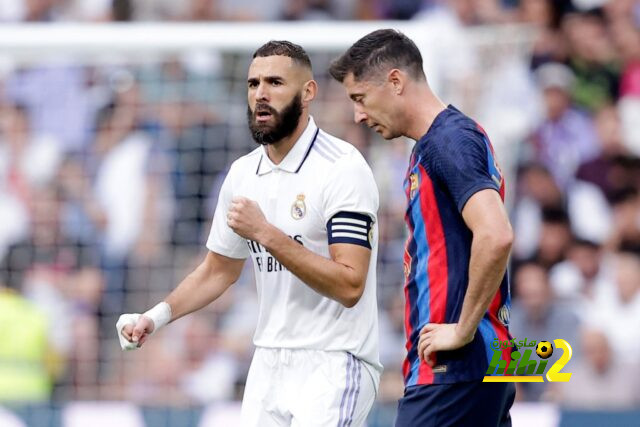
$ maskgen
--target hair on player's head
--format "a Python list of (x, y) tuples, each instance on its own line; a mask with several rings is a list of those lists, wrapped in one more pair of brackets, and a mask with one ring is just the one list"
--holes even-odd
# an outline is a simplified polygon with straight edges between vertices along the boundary
[(426, 80), (423, 68), (423, 61), (419, 50), (413, 41), (401, 32), (393, 29), (381, 29), (368, 34), (357, 41), (342, 55), (333, 61), (330, 67), (329, 72), (333, 78), (342, 83), (348, 74), (353, 73), (354, 79), (359, 81), (366, 77), (395, 68), (405, 71), (416, 80)]
[(271, 40), (260, 47), (253, 53), (253, 58), (259, 57), (278, 56), (285, 56), (291, 58), (297, 65), (305, 67), (310, 70), (313, 68), (309, 57), (305, 50), (300, 46), (291, 42), (283, 40)]

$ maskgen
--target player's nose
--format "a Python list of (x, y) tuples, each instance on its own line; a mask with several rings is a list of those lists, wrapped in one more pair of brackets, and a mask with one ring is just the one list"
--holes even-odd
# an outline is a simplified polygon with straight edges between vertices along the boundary
[(268, 92), (267, 85), (263, 84), (264, 83), (259, 83), (256, 89), (255, 95), (257, 101), (268, 101)]
[(368, 117), (365, 112), (360, 111), (356, 108), (355, 110), (354, 108), (354, 122), (358, 124), (366, 121)]

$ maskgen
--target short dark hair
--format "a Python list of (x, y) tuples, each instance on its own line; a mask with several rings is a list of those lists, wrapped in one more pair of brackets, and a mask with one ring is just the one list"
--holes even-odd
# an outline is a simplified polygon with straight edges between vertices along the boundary
[(422, 57), (419, 50), (413, 41), (401, 32), (393, 29), (381, 29), (368, 34), (355, 43), (342, 55), (332, 62), (329, 71), (332, 77), (341, 83), (349, 73), (353, 73), (356, 81), (372, 73), (379, 71), (384, 67), (399, 68), (409, 72), (414, 79), (425, 80)]
[(271, 40), (260, 47), (253, 53), (253, 58), (259, 57), (278, 56), (283, 56), (290, 57), (296, 64), (312, 69), (310, 58), (304, 49), (300, 46), (291, 42), (283, 40)]
[(563, 208), (550, 207), (546, 208), (543, 208), (541, 214), (542, 218), (542, 222), (552, 224), (564, 225), (569, 226), (570, 224), (570, 218), (567, 211)]

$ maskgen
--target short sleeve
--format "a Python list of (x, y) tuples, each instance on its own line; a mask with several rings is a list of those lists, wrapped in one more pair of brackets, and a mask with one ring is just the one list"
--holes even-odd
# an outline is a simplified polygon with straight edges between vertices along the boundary
[(424, 160), (426, 164), (440, 183), (444, 185), (453, 199), (460, 213), (469, 199), (476, 192), (486, 189), (493, 189), (499, 192), (502, 184), (502, 175), (496, 161), (488, 140), (479, 134), (471, 132), (462, 132), (455, 138), (444, 138), (429, 148), (429, 151)]
[(223, 183), (220, 191), (211, 229), (206, 245), (209, 250), (230, 258), (243, 259), (249, 257), (248, 247), (245, 239), (236, 234), (227, 224), (226, 216), (233, 197), (231, 178), (232, 172), (230, 171)]
[(324, 189), (323, 212), (325, 224), (335, 215), (340, 212), (350, 212), (364, 214), (370, 217), (373, 222), (377, 222), (377, 213), (379, 202), (379, 193), (371, 170), (362, 156), (357, 152), (338, 160), (330, 172)]

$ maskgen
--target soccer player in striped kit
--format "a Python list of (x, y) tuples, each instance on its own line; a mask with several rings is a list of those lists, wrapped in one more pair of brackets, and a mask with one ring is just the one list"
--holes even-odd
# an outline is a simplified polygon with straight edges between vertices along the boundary
[[(504, 181), (488, 137), (479, 125), (452, 106), (443, 104), (430, 89), (423, 70), (421, 54), (415, 44), (403, 34), (394, 30), (378, 30), (360, 39), (332, 64), (330, 74), (343, 84), (354, 105), (354, 121), (368, 125), (387, 139), (405, 136), (417, 141), (412, 152), (404, 188), (408, 203), (406, 218), (409, 234), (404, 253), (406, 311), (407, 357), (404, 364), (405, 393), (399, 404), (396, 426), (507, 426), (511, 424), (509, 413), (515, 394), (513, 383), (482, 383), (493, 352), (491, 342), (510, 339), (507, 325), (510, 306), (509, 286), (506, 268), (513, 237), (511, 228), (504, 206)], [(503, 350), (503, 359), (509, 361), (511, 348)]]
[(217, 298), (238, 279), (246, 258), (251, 258), (254, 268), (259, 301), (257, 326), (254, 338), (256, 349), (248, 375), (241, 411), (241, 425), (246, 426), (362, 426), (373, 404), (382, 368), (379, 361), (376, 295), (377, 222), (378, 192), (371, 170), (355, 147), (321, 130), (309, 114), (309, 107), (317, 92), (309, 57), (300, 46), (284, 41), (271, 41), (255, 51), (248, 73), (248, 123), (253, 137), (260, 146), (234, 162), (222, 186), (207, 245), (209, 251), (204, 261), (162, 302), (143, 314), (122, 315), (116, 327), (124, 350), (137, 348), (160, 326), (203, 307)]

